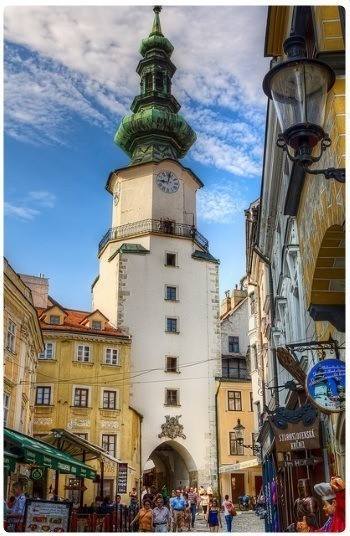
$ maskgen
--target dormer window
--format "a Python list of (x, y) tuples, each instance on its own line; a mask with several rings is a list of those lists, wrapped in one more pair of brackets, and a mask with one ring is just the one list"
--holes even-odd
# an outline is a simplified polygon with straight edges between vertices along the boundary
[(102, 322), (97, 320), (92, 320), (91, 324), (91, 328), (94, 330), (102, 330)]
[(49, 323), (52, 324), (54, 324), (59, 325), (61, 322), (60, 316), (56, 315), (50, 315), (49, 319)]

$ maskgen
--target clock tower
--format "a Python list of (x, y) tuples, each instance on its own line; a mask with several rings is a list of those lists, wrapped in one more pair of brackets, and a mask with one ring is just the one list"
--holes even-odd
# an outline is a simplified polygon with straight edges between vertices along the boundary
[(217, 487), (215, 396), (215, 376), (220, 374), (220, 343), (218, 261), (210, 254), (208, 241), (197, 230), (196, 207), (196, 191), (204, 185), (197, 175), (179, 162), (196, 140), (195, 132), (179, 113), (180, 106), (171, 92), (171, 81), (176, 69), (171, 60), (173, 46), (162, 33), (159, 16), (161, 7), (154, 7), (154, 21), (150, 35), (141, 42), (140, 52), (142, 57), (136, 69), (140, 77), (140, 93), (131, 104), (132, 114), (124, 117), (115, 136), (115, 142), (131, 157), (129, 166), (110, 172), (106, 187), (113, 197), (112, 225), (99, 244), (99, 275), (93, 284), (93, 306), (107, 316), (114, 325), (127, 330), (132, 337), (131, 385), (132, 406), (143, 415), (142, 427), (141, 462), (143, 470), (154, 468), (147, 474), (159, 488), (165, 483), (168, 489), (188, 485)]

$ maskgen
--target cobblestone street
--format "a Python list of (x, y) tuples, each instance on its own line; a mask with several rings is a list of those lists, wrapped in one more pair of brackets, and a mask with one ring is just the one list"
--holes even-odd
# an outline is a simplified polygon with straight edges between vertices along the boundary
[[(237, 533), (242, 532), (253, 533), (260, 532), (264, 532), (264, 521), (259, 518), (255, 513), (251, 511), (247, 512), (242, 512), (238, 511), (236, 517), (234, 517), (232, 527), (232, 531)], [(202, 514), (199, 514), (196, 518), (194, 532), (208, 532), (208, 528)], [(224, 516), (222, 514), (221, 518), (222, 524), (222, 532), (226, 532), (226, 525)]]

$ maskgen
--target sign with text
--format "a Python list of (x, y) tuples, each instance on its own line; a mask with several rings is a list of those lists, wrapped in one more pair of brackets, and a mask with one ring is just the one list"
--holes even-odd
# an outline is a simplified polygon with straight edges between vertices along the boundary
[(304, 449), (315, 449), (320, 448), (319, 437), (319, 418), (316, 418), (312, 424), (312, 425), (305, 426), (302, 422), (294, 423), (288, 423), (287, 428), (283, 429), (276, 427), (271, 421), (271, 425), (275, 436), (276, 448), (276, 452), (286, 452)]
[(118, 474), (117, 487), (117, 491), (119, 494), (123, 494), (127, 493), (127, 486), (128, 468), (128, 464), (126, 463), (118, 463)]
[(68, 502), (59, 502), (27, 499), (26, 503), (24, 521), (24, 532), (69, 532), (69, 522), (72, 503)]
[(311, 368), (306, 379), (306, 389), (310, 399), (322, 412), (328, 413), (339, 412), (345, 410), (345, 363), (338, 359), (326, 359), (319, 362)]
[(303, 459), (299, 459), (285, 460), (281, 463), (283, 467), (298, 467), (302, 466), (315, 465), (323, 462), (322, 458), (305, 458)]

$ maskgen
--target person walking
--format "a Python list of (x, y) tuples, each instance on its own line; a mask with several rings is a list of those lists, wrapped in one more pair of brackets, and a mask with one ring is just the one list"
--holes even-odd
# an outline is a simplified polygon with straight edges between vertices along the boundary
[(209, 501), (209, 497), (205, 489), (204, 489), (202, 493), (201, 494), (201, 500), (200, 502), (203, 512), (205, 518), (207, 514), (207, 512)]
[(191, 527), (194, 528), (195, 519), (196, 515), (197, 508), (198, 496), (193, 487), (190, 487), (190, 490), (188, 494), (188, 499), (190, 508), (191, 516)]
[(188, 493), (185, 491), (183, 495), (183, 497), (185, 501), (185, 507), (184, 511), (182, 529), (186, 532), (190, 532), (191, 530), (191, 516), (190, 505), (188, 497)]
[(173, 532), (182, 532), (182, 529), (184, 521), (184, 513), (186, 506), (185, 499), (181, 495), (180, 489), (176, 489), (176, 496), (172, 499), (172, 503), (173, 525)]
[(164, 501), (162, 496), (158, 496), (156, 500), (156, 506), (153, 510), (153, 525), (156, 532), (168, 532), (170, 527), (170, 513), (168, 508), (164, 505)]
[(143, 506), (140, 510), (136, 516), (131, 522), (130, 526), (132, 527), (138, 521), (139, 528), (139, 532), (153, 532), (153, 512), (151, 508), (151, 502), (146, 499), (143, 504)]
[(225, 499), (222, 504), (222, 507), (224, 512), (227, 529), (227, 533), (232, 531), (232, 523), (234, 515), (236, 515), (235, 508), (232, 501), (230, 501), (229, 496), (225, 494)]
[(219, 527), (222, 528), (220, 513), (220, 510), (217, 499), (212, 499), (212, 501), (209, 507), (207, 519), (208, 524), (210, 533), (211, 532), (219, 532)]

